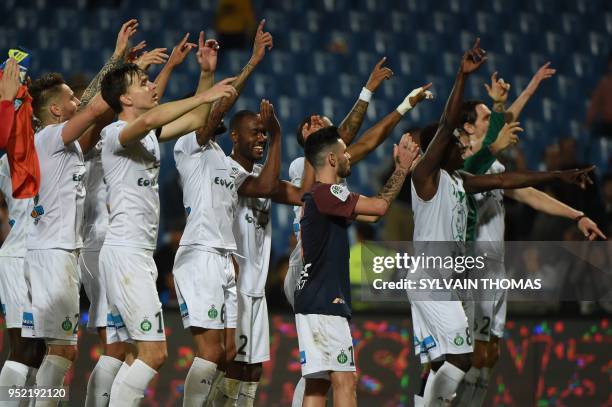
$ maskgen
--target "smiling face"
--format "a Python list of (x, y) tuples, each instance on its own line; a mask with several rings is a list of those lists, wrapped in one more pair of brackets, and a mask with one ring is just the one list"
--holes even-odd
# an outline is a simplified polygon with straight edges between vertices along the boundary
[(266, 131), (260, 118), (259, 115), (253, 114), (242, 118), (241, 122), (233, 129), (231, 134), (234, 145), (234, 151), (238, 152), (239, 155), (251, 161), (257, 161), (263, 158), (267, 139)]

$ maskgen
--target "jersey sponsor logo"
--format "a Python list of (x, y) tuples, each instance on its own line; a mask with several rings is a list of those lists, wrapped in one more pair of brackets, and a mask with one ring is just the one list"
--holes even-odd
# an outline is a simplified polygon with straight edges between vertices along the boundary
[(34, 326), (33, 314), (29, 312), (23, 312), (22, 317), (22, 326), (28, 328), (33, 328)]
[(220, 185), (229, 189), (229, 190), (233, 190), (234, 186), (234, 182), (229, 180), (224, 179), (220, 177), (216, 177), (214, 178), (214, 182), (216, 185)]
[(152, 326), (151, 322), (145, 317), (142, 322), (141, 321), (140, 327), (142, 331), (147, 332), (151, 330)]
[(424, 338), (422, 342), (421, 343), (421, 353), (427, 353), (427, 351), (437, 346), (435, 339), (431, 336), (427, 336), (429, 337)]
[(216, 310), (214, 305), (211, 305), (210, 309), (209, 309), (207, 314), (210, 319), (216, 319), (218, 316), (218, 311)]
[(303, 269), (300, 272), (300, 276), (296, 284), (296, 290), (300, 290), (303, 289), (309, 277), (308, 270), (312, 265), (312, 263), (308, 263), (310, 264), (305, 265)]
[(338, 184), (334, 184), (330, 186), (330, 192), (340, 200), (344, 203), (346, 201), (350, 194), (349, 190), (343, 185)]
[(34, 207), (31, 213), (31, 216), (34, 220), (34, 224), (37, 225), (40, 219), (40, 218), (44, 213), (44, 209), (42, 205), (39, 205), (39, 195), (37, 194), (34, 198)]
[(157, 179), (150, 180), (145, 178), (141, 178), (143, 177), (139, 178), (137, 182), (138, 186), (142, 186), (146, 187), (153, 186), (157, 185)]
[(337, 357), (337, 359), (338, 363), (343, 364), (347, 363), (348, 361), (348, 356), (345, 354), (344, 349), (342, 349)]
[(16, 222), (16, 220), (14, 219), (9, 219), (8, 223), (11, 228), (14, 227), (14, 226)]
[(239, 170), (237, 167), (232, 167), (231, 169), (230, 178), (235, 179), (238, 175), (240, 171)]
[(179, 304), (179, 308), (181, 315), (182, 318), (189, 316), (188, 308), (187, 307), (186, 303), (182, 302)]
[(62, 322), (61, 327), (64, 331), (71, 331), (73, 326), (73, 325), (68, 316), (66, 316), (65, 320)]

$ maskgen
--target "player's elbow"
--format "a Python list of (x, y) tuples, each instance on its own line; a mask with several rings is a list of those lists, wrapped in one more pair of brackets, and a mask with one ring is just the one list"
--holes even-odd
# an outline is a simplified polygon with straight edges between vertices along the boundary
[(379, 218), (385, 215), (389, 207), (389, 203), (382, 199), (378, 199), (375, 204), (371, 215), (372, 215)]

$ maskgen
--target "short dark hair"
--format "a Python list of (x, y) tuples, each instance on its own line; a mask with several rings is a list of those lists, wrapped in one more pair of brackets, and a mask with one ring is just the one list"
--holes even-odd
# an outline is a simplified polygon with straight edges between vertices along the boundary
[(49, 73), (34, 81), (29, 87), (29, 92), (32, 98), (32, 105), (34, 116), (41, 120), (42, 109), (45, 105), (46, 106), (50, 99), (59, 93), (61, 85), (66, 83), (65, 81), (60, 73)]
[(237, 112), (236, 112), (230, 121), (230, 132), (236, 131), (238, 127), (242, 124), (242, 122), (245, 118), (250, 117), (257, 116), (257, 113), (254, 112), (249, 110), (241, 110)]
[(420, 135), (420, 148), (424, 153), (433, 139), (440, 124), (436, 123), (431, 123), (422, 128)]
[(101, 84), (101, 94), (104, 101), (112, 108), (115, 113), (119, 113), (123, 110), (120, 101), (120, 97), (127, 92), (128, 87), (132, 84), (132, 77), (144, 71), (136, 65), (131, 63), (127, 63), (111, 70), (103, 77)]
[(299, 124), (296, 131), (296, 138), (299, 145), (304, 148), (305, 144), (304, 138), (302, 133), (305, 125), (308, 124), (310, 125), (313, 114), (309, 114), (304, 118), (302, 120)]
[(477, 114), (476, 107), (481, 104), (486, 104), (480, 100), (467, 100), (462, 103), (461, 107), (459, 128), (463, 131), (463, 125), (466, 123), (475, 124), (477, 118)]
[(321, 152), (326, 152), (338, 142), (341, 138), (336, 126), (329, 126), (321, 129), (311, 134), (307, 139), (304, 145), (304, 149), (305, 157), (315, 168), (319, 168), (323, 163)]

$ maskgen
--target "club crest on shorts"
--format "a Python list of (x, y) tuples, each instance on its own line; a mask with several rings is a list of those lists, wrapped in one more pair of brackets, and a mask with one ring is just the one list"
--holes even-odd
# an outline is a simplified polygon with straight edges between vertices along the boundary
[(147, 332), (151, 330), (152, 326), (151, 322), (145, 317), (143, 321), (141, 322), (140, 327), (144, 332)]
[(343, 349), (342, 349), (337, 357), (337, 361), (341, 364), (343, 364), (347, 363), (348, 359), (348, 357), (345, 353)]
[(208, 317), (211, 319), (216, 319), (218, 316), (218, 311), (216, 310), (214, 305), (211, 305), (211, 307), (208, 311)]
[(457, 346), (462, 346), (464, 344), (464, 340), (462, 336), (459, 334), (458, 333), (454, 339), (454, 344)]
[(67, 316), (65, 320), (62, 322), (61, 326), (64, 331), (69, 331), (71, 330), (73, 326), (71, 320), (70, 322), (70, 318)]

